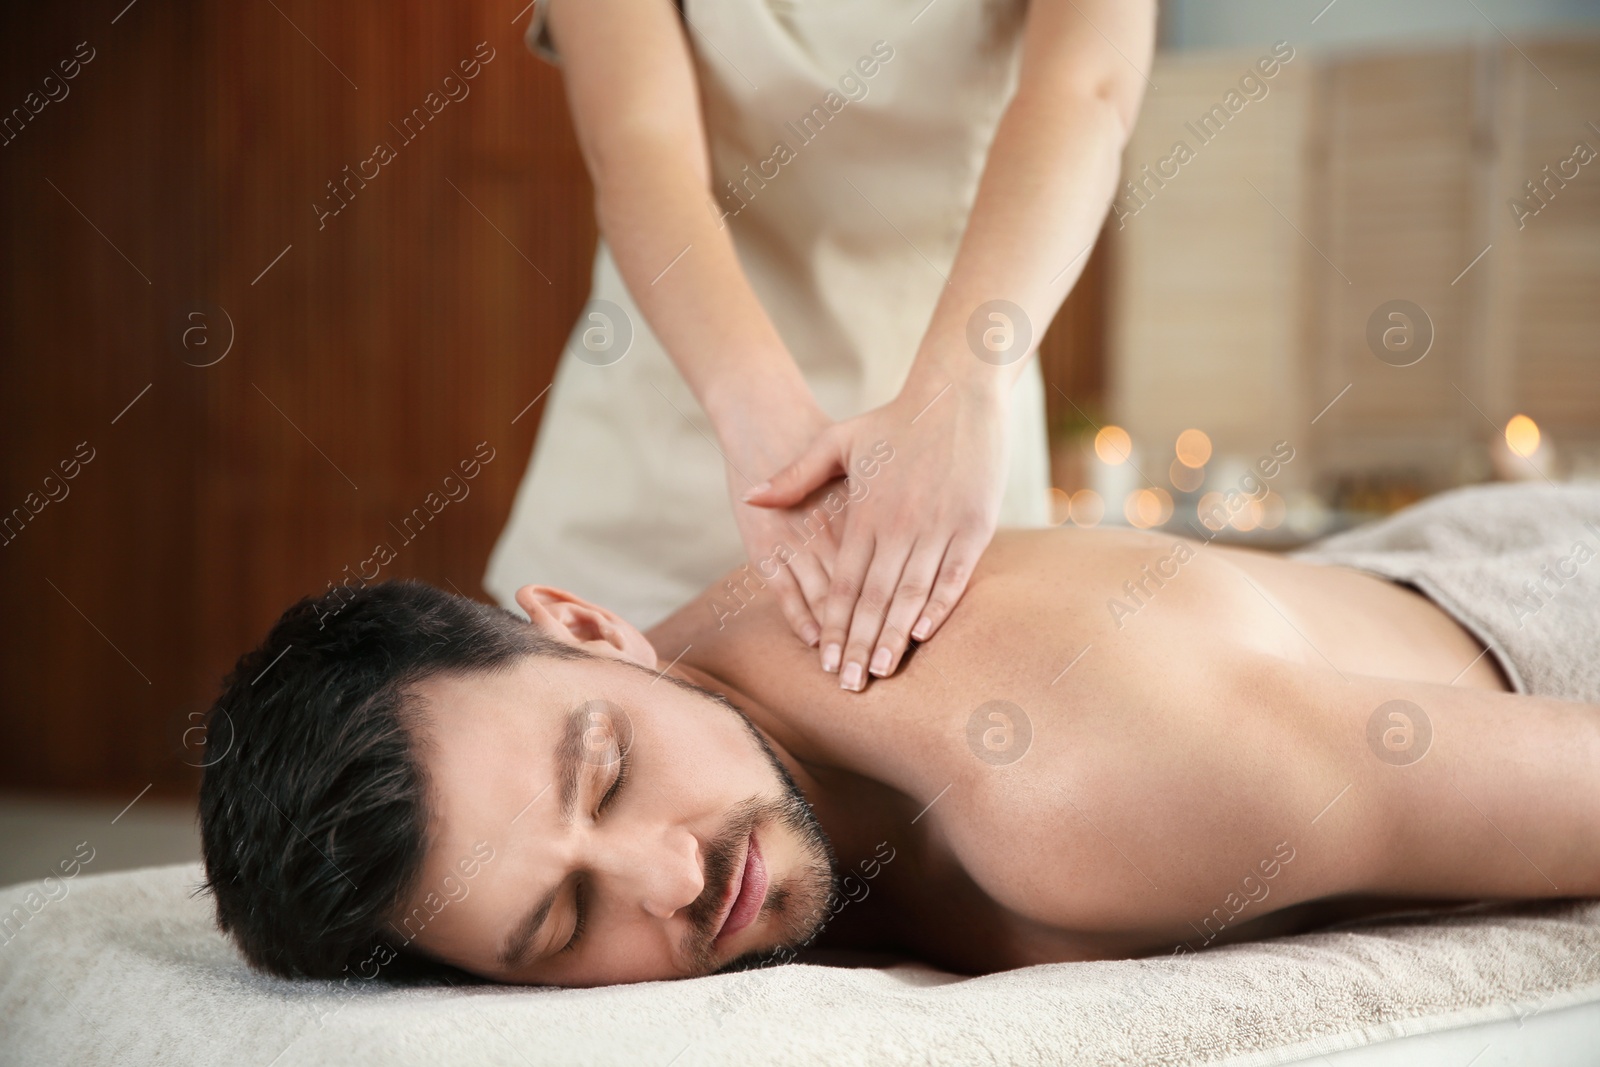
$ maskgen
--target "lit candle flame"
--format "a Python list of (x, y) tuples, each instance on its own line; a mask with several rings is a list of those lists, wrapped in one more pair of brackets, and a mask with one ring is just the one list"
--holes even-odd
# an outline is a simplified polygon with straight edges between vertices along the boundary
[(1509, 449), (1514, 453), (1525, 458), (1530, 457), (1539, 450), (1541, 439), (1541, 433), (1537, 424), (1528, 416), (1518, 413), (1507, 422), (1504, 432), (1504, 438)]

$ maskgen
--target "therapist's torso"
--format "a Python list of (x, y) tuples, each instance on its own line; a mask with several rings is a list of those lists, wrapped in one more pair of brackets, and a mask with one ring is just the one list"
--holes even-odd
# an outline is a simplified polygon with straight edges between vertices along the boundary
[[(837, 420), (889, 402), (904, 382), (961, 240), (997, 122), (1013, 90), (1026, 0), (686, 0), (682, 6), (702, 100), (715, 190), (705, 209), (729, 228), (744, 271), (824, 410)], [(633, 302), (603, 239), (596, 251), (591, 296), (561, 358), (528, 470), (484, 581), (503, 605), (527, 581), (560, 586), (648, 627), (705, 588), (743, 556), (711, 424)], [(1003, 525), (1040, 525), (1047, 521), (1049, 474), (1042, 380), (1035, 360), (1013, 390)], [(540, 0), (526, 36), (531, 49), (556, 60), (543, 24), (545, 0)], [(631, 331), (625, 356), (614, 345)]]

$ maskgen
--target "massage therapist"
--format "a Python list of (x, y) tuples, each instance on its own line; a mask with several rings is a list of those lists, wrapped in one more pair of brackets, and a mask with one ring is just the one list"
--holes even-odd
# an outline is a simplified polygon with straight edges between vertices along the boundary
[(529, 579), (566, 588), (649, 628), (747, 557), (752, 567), (728, 604), (776, 595), (790, 625), (850, 691), (895, 671), (910, 640), (931, 637), (955, 605), (997, 525), (1036, 526), (1048, 523), (1048, 457), (1042, 377), (1032, 351), (1083, 268), (1118, 182), (1119, 158), (1145, 88), (1154, 30), (1153, 0), (673, 0), (536, 0), (526, 39), (531, 49), (562, 68), (579, 144), (593, 180), (600, 233), (590, 296), (558, 366), (529, 466), (484, 582), (504, 606)]

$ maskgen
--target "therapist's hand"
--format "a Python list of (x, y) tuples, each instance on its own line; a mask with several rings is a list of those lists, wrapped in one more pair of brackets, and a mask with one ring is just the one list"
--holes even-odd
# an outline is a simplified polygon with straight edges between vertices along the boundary
[(818, 407), (792, 398), (779, 408), (761, 410), (751, 406), (741, 410), (740, 423), (724, 441), (728, 484), (735, 518), (752, 570), (775, 591), (783, 615), (798, 638), (811, 647), (818, 644), (829, 579), (838, 547), (837, 524), (820, 524), (811, 515), (816, 502), (799, 493), (794, 507), (754, 507), (740, 500), (753, 484), (771, 476), (833, 423)]
[[(953, 385), (933, 400), (904, 394), (885, 406), (828, 427), (761, 492), (746, 495), (747, 502), (771, 508), (790, 507), (839, 475), (862, 481), (866, 491), (846, 507), (843, 538), (832, 571), (819, 641), (823, 670), (839, 672), (841, 688), (860, 692), (871, 675), (886, 678), (896, 670), (912, 637), (921, 642), (934, 634), (956, 605), (996, 528), (1006, 475), (1005, 397), (1002, 391)], [(878, 464), (874, 477), (862, 476)]]

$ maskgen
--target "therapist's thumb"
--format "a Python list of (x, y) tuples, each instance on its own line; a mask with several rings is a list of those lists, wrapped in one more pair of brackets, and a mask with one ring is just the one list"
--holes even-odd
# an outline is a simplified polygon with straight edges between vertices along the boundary
[(751, 487), (742, 495), (743, 502), (762, 507), (788, 507), (798, 505), (813, 491), (833, 478), (842, 469), (831, 434), (822, 434), (795, 460), (772, 476), (770, 480)]

